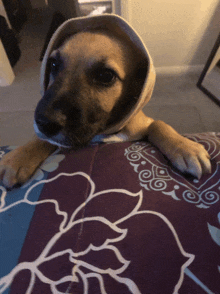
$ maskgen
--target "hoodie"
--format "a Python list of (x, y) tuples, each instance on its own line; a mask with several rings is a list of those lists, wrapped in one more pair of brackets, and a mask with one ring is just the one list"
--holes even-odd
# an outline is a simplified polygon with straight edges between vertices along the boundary
[[(113, 35), (120, 35), (125, 38), (130, 46), (145, 58), (148, 65), (146, 69), (146, 77), (141, 90), (139, 97), (135, 97), (136, 102), (132, 109), (115, 125), (111, 128), (107, 129), (105, 133), (95, 137), (93, 142), (105, 141), (107, 136), (107, 141), (117, 141), (115, 134), (118, 134), (123, 127), (141, 110), (150, 99), (152, 94), (155, 82), (155, 71), (151, 57), (144, 43), (138, 34), (128, 23), (128, 22), (121, 17), (113, 14), (102, 14), (104, 15), (82, 17), (69, 19), (62, 24), (54, 33), (49, 43), (42, 62), (40, 79), (41, 93), (43, 96), (48, 86), (49, 76), (47, 64), (48, 59), (53, 50), (57, 49), (62, 42), (71, 35), (90, 29), (104, 29), (110, 30)], [(127, 137), (126, 141), (130, 139)], [(123, 139), (119, 140), (123, 142)]]

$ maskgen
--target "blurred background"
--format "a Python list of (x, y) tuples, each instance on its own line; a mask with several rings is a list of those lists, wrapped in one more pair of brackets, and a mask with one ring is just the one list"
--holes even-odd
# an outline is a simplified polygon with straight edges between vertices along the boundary
[[(86, 0), (0, 0), (0, 140), (1, 145), (22, 145), (34, 134), (33, 127), (33, 114), (37, 103), (41, 97), (40, 93), (39, 78), (41, 61), (51, 35), (60, 24), (68, 18), (89, 15), (107, 13), (115, 13), (125, 18), (135, 29), (143, 39), (153, 59), (157, 74), (156, 86), (151, 100), (144, 109), (145, 113), (155, 119), (161, 119), (170, 124), (181, 133), (212, 132), (220, 132), (220, 111), (218, 99), (212, 99), (196, 86), (216, 43), (220, 32), (220, 0), (214, 0), (153, 0), (149, 1), (137, 0), (92, 1)], [(218, 73), (214, 80), (217, 90), (215, 96), (219, 94), (220, 76), (218, 62), (220, 58), (216, 49), (215, 66), (211, 65)]]

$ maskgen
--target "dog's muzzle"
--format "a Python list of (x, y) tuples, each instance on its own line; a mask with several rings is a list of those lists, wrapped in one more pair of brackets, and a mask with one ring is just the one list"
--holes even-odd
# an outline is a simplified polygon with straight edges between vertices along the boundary
[(66, 128), (66, 123), (69, 112), (71, 112), (76, 119), (79, 119), (78, 109), (73, 108), (71, 104), (66, 102), (65, 97), (61, 97), (54, 102), (53, 101), (55, 94), (53, 88), (47, 91), (43, 97), (39, 102), (36, 108), (34, 118), (34, 126), (35, 132), (38, 137), (51, 143), (52, 144), (64, 147), (69, 147), (73, 145), (73, 144), (68, 137), (65, 130)]
[(38, 137), (55, 145), (69, 148), (70, 147), (76, 149), (87, 146), (95, 136), (101, 133), (105, 130), (106, 124), (109, 118), (109, 113), (105, 112), (96, 101), (78, 105), (76, 100), (77, 97), (73, 96), (72, 92), (68, 93), (68, 95), (56, 95), (55, 87), (48, 90), (38, 104), (35, 111), (35, 120), (34, 125), (35, 131)]
[(40, 132), (44, 134), (48, 137), (51, 137), (58, 134), (61, 131), (62, 127), (62, 126), (55, 122), (51, 122), (46, 116), (41, 115), (39, 116), (38, 114), (38, 117), (34, 119), (36, 123)]
[(69, 140), (61, 131), (49, 137), (44, 133), (40, 131), (40, 130), (35, 120), (34, 123), (34, 129), (37, 136), (41, 139), (59, 147), (69, 148), (73, 147), (72, 146)]

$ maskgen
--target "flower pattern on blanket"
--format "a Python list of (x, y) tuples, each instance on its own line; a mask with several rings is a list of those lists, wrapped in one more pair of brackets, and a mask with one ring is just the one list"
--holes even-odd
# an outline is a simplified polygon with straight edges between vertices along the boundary
[[(178, 170), (175, 169), (159, 151), (149, 143), (139, 142), (133, 144), (125, 150), (125, 155), (136, 173), (138, 173), (140, 184), (143, 187), (148, 191), (155, 191), (160, 192), (165, 195), (170, 196), (175, 200), (184, 200), (189, 203), (196, 205), (199, 208), (208, 208), (219, 201), (220, 197), (220, 181), (219, 177), (220, 167), (220, 162), (215, 162), (215, 158), (219, 157), (220, 151), (220, 145), (219, 138), (214, 134), (207, 136), (207, 134), (200, 134), (196, 135), (187, 135), (187, 137), (203, 145), (210, 154), (212, 163), (212, 175), (205, 175), (199, 180), (192, 177), (181, 174)], [(147, 170), (145, 167), (146, 164)]]
[[(50, 293), (58, 294), (65, 293), (74, 293), (74, 289), (80, 291), (76, 293), (112, 293), (109, 287), (115, 284), (114, 294), (123, 293), (145, 293), (145, 289), (141, 289), (141, 273), (147, 280), (147, 274), (144, 270), (144, 262), (155, 265), (162, 264), (154, 270), (156, 277), (163, 277), (166, 282), (171, 274), (170, 270), (176, 269), (176, 282), (171, 285), (172, 293), (178, 293), (184, 278), (184, 271), (193, 261), (195, 256), (186, 252), (183, 248), (176, 231), (170, 221), (162, 214), (155, 211), (141, 209), (143, 198), (142, 190), (136, 194), (124, 189), (116, 189), (96, 191), (95, 183), (84, 171), (75, 173), (61, 173), (50, 179), (43, 180), (32, 185), (27, 191), (22, 199), (6, 206), (1, 206), (0, 213), (24, 203), (42, 209), (49, 205), (48, 214), (48, 220), (54, 215), (60, 220), (54, 227), (53, 222), (48, 222), (46, 226), (51, 226), (51, 231), (56, 230), (47, 240), (44, 231), (41, 236), (36, 236), (35, 242), (45, 240), (44, 246), (39, 245), (39, 253), (31, 252), (30, 260), (26, 260), (19, 263), (5, 276), (0, 279), (0, 294), (8, 289), (16, 277), (28, 282), (25, 293), (37, 293), (37, 285), (43, 283), (50, 287)], [(32, 199), (35, 188), (42, 184), (47, 185), (61, 178), (64, 182), (68, 179), (72, 180), (82, 178), (87, 184), (87, 195), (79, 195), (81, 202), (67, 212), (62, 207), (62, 203), (53, 198), (36, 201)], [(145, 232), (139, 231), (138, 224), (140, 223), (146, 222), (146, 226), (154, 225), (153, 230), (163, 229), (163, 234), (155, 239), (153, 235), (146, 239)], [(165, 235), (170, 245), (168, 254), (163, 254), (163, 263), (161, 264), (160, 256), (148, 254), (148, 250), (155, 250), (155, 245), (168, 247), (161, 239)], [(141, 250), (136, 247), (136, 238), (142, 239)], [(135, 270), (139, 269), (139, 273), (135, 277)], [(144, 261), (142, 255), (146, 253)], [(146, 256), (151, 257), (148, 261)], [(157, 280), (154, 281), (156, 288)], [(164, 247), (159, 248), (164, 251)], [(138, 262), (134, 260), (140, 258)]]
[[(220, 228), (218, 228), (208, 223), (207, 226), (208, 224), (208, 229), (213, 241), (219, 246), (220, 246)], [(220, 226), (220, 211), (218, 214), (218, 220)], [(218, 269), (220, 273), (220, 266), (218, 266)]]

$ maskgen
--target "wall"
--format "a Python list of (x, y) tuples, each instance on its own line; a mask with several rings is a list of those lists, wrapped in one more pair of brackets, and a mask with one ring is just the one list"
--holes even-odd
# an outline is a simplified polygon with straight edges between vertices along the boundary
[(15, 77), (13, 70), (11, 66), (4, 48), (2, 43), (0, 39), (0, 87), (5, 86), (11, 85)]
[[(14, 73), (9, 61), (1, 40), (0, 41), (0, 87), (2, 86), (6, 86), (10, 85), (13, 81), (15, 76), (14, 77)], [(10, 23), (8, 19), (7, 14), (4, 8), (4, 6), (1, 0), (0, 1), (0, 15), (4, 16), (6, 19), (8, 23), (9, 27), (11, 27)]]
[(204, 65), (207, 59), (220, 31), (220, 0), (132, 0), (122, 0), (122, 14), (134, 27), (140, 34), (147, 46), (153, 58), (156, 67), (162, 68), (171, 67), (178, 69), (179, 67), (186, 68), (190, 66)]

